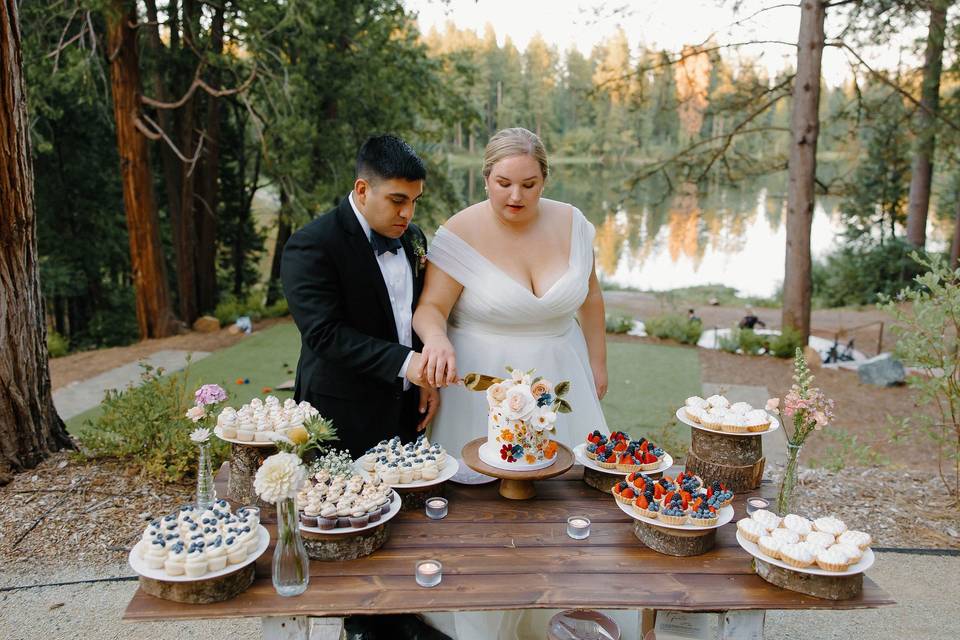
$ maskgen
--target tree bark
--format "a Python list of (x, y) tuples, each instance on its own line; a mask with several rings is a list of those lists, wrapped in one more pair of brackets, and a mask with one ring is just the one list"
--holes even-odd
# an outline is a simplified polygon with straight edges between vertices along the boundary
[(73, 446), (53, 403), (48, 361), (44, 307), (39, 280), (39, 262), (34, 203), (32, 164), (28, 134), (29, 128), (22, 65), (21, 40), (17, 0), (1, 0), (0, 5), (0, 159), (0, 320), (0, 485), (11, 481), (13, 473), (35, 466), (52, 452)]
[(960, 265), (960, 198), (958, 198), (955, 208), (955, 215), (954, 232), (951, 245), (950, 262), (950, 268), (956, 270)]
[(137, 127), (140, 111), (140, 74), (136, 30), (137, 18), (135, 4), (126, 0), (114, 0), (105, 11), (113, 104), (125, 210), (128, 229), (133, 281), (136, 293), (136, 311), (141, 338), (166, 337), (177, 331), (177, 322), (172, 310), (161, 244), (147, 140)]
[(283, 249), (292, 233), (289, 210), (289, 198), (285, 189), (281, 183), (280, 188), (280, 208), (278, 214), (278, 228), (274, 252), (271, 265), (271, 272), (268, 287), (266, 305), (271, 306), (280, 298), (282, 291), (280, 277), (280, 271)]
[(934, 0), (931, 4), (920, 104), (915, 116), (916, 135), (911, 170), (907, 225), (907, 241), (916, 248), (925, 247), (927, 219), (929, 208), (936, 138), (935, 120), (939, 111), (939, 93), (946, 24), (946, 10), (950, 3), (946, 0)]
[(797, 49), (797, 73), (794, 81), (791, 126), (792, 140), (788, 165), (789, 174), (785, 270), (782, 318), (782, 326), (800, 330), (805, 345), (810, 332), (811, 297), (812, 293), (810, 236), (814, 207), (814, 192), (816, 169), (816, 153), (819, 128), (818, 114), (826, 3), (822, 0), (803, 0), (800, 5), (801, 17)]

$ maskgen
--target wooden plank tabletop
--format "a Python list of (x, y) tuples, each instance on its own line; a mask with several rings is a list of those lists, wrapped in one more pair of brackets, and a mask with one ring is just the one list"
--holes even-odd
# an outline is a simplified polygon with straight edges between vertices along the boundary
[[(846, 601), (823, 600), (775, 587), (754, 574), (750, 556), (737, 545), (734, 524), (719, 529), (716, 549), (700, 556), (679, 558), (663, 555), (646, 548), (633, 534), (632, 520), (620, 511), (612, 498), (582, 483), (582, 467), (576, 466), (561, 477), (537, 483), (537, 498), (514, 503), (498, 496), (496, 484), (478, 486), (446, 485), (445, 495), (450, 501), (448, 518), (437, 521), (426, 518), (422, 510), (400, 513), (388, 525), (392, 531), (385, 546), (367, 558), (343, 562), (311, 562), (309, 590), (293, 599), (277, 596), (270, 579), (272, 548), (256, 562), (256, 580), (248, 590), (230, 601), (206, 605), (187, 605), (158, 599), (138, 589), (127, 608), (123, 619), (132, 621), (302, 615), (325, 616), (433, 611), (544, 608), (652, 608), (694, 611), (753, 609), (853, 609), (895, 604), (893, 600), (866, 576), (862, 595)], [(432, 557), (443, 562), (443, 582), (432, 590), (419, 587), (413, 579), (415, 561)], [(577, 541), (565, 536), (566, 518), (575, 514), (588, 516), (593, 522), (589, 539)], [(746, 514), (742, 495), (735, 500), (736, 520)], [(226, 495), (224, 468), (217, 476), (218, 495)], [(262, 517), (273, 538), (276, 533), (267, 510)], [(771, 496), (775, 487), (767, 484), (756, 493)]]

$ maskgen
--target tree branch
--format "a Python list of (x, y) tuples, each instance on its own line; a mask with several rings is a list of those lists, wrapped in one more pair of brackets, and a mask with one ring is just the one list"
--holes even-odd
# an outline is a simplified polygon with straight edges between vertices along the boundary
[(141, 103), (157, 109), (178, 109), (189, 101), (198, 88), (203, 90), (208, 94), (214, 97), (223, 97), (237, 94), (245, 92), (251, 86), (257, 75), (257, 67), (255, 63), (250, 75), (242, 85), (233, 89), (216, 89), (207, 84), (200, 76), (203, 64), (197, 66), (197, 72), (191, 85), (183, 96), (178, 100), (174, 102), (165, 102), (143, 95), (141, 97)]

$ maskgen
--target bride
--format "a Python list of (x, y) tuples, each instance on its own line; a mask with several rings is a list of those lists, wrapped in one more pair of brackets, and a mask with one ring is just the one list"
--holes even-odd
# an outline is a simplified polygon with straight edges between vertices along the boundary
[[(558, 416), (555, 438), (572, 448), (594, 429), (608, 433), (600, 402), (607, 390), (604, 302), (594, 266), (593, 245), (594, 227), (574, 205), (541, 198), (548, 172), (547, 154), (539, 137), (524, 128), (508, 128), (491, 137), (484, 154), (483, 173), (489, 198), (460, 211), (439, 228), (429, 250), (425, 284), (412, 323), (423, 343), (421, 372), (432, 386), (441, 387), (441, 404), (430, 437), (456, 456), (466, 443), (486, 434), (488, 404), (485, 395), (454, 385), (462, 374), (474, 372), (504, 377), (506, 365), (530, 370), (553, 381), (569, 380), (572, 386), (567, 396), (574, 412)], [(433, 613), (426, 616), (431, 624), (459, 640), (542, 637), (552, 610)]]

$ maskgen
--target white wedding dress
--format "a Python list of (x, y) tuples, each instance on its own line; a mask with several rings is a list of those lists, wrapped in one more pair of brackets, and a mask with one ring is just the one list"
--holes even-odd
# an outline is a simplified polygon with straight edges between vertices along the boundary
[[(427, 258), (464, 287), (448, 318), (448, 336), (455, 350), (458, 374), (479, 373), (507, 377), (506, 366), (531, 370), (555, 383), (568, 379), (572, 385), (566, 397), (574, 412), (559, 415), (554, 438), (573, 449), (593, 429), (608, 433), (595, 385), (584, 337), (575, 316), (586, 297), (593, 266), (594, 226), (574, 206), (572, 216), (571, 246), (567, 271), (539, 298), (456, 235), (441, 226), (430, 246)], [(429, 623), (457, 640), (499, 640), (546, 637), (547, 622), (557, 610), (534, 609), (513, 611), (447, 612), (430, 613), (425, 616)], [(485, 394), (454, 386), (441, 389), (441, 406), (431, 426), (430, 437), (457, 458), (465, 444), (487, 434), (487, 403)], [(621, 627), (636, 628), (637, 611), (615, 613)], [(461, 461), (461, 472), (453, 479), (469, 481), (481, 475), (472, 473)]]

